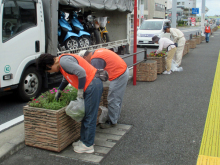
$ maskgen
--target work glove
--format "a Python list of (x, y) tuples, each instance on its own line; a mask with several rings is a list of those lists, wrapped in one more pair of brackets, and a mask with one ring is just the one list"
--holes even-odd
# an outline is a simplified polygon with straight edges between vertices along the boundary
[(55, 99), (58, 101), (61, 95), (61, 94), (60, 90), (58, 90), (55, 95)]
[(108, 80), (109, 76), (108, 77), (108, 72), (103, 69), (97, 69), (97, 73), (96, 71), (95, 77), (97, 77), (101, 79), (101, 81), (105, 81), (104, 82)]
[(82, 89), (78, 89), (77, 96), (78, 98), (83, 99), (84, 99), (83, 94), (84, 94), (84, 90)]

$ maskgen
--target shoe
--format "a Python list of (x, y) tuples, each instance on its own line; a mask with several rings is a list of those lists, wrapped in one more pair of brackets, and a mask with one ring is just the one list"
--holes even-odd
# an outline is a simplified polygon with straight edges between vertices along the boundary
[(171, 71), (164, 71), (163, 74), (171, 74)]
[(80, 141), (77, 146), (74, 146), (73, 150), (77, 153), (94, 153), (94, 146), (92, 145), (89, 147), (88, 147), (85, 145)]
[(82, 143), (79, 139), (77, 142), (73, 142), (72, 145), (73, 147), (77, 146), (81, 143)]
[(112, 128), (110, 127), (114, 127), (118, 124), (112, 124), (112, 122), (110, 121), (108, 121), (105, 123), (100, 124), (100, 128), (103, 129)]
[[(72, 144), (73, 148), (74, 146), (78, 146), (80, 142), (81, 144), (82, 142), (80, 140), (76, 142), (73, 142)], [(93, 146), (95, 145), (94, 143)]]

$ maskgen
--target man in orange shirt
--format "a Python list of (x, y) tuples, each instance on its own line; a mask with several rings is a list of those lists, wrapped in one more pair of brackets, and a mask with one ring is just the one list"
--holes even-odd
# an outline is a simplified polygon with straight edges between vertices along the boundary
[[(82, 121), (80, 135), (80, 141), (73, 143), (73, 150), (78, 153), (94, 153), (94, 141), (96, 128), (96, 124), (99, 105), (103, 90), (103, 86), (102, 82), (99, 77), (96, 76), (97, 69), (90, 65), (86, 60), (79, 56), (74, 54), (63, 54), (59, 57), (53, 56), (50, 54), (41, 54), (38, 58), (36, 62), (38, 70), (42, 72), (61, 72), (64, 78), (60, 85), (58, 89), (63, 90), (69, 83), (78, 90), (77, 94), (77, 98), (84, 99), (85, 103), (85, 115)], [(58, 91), (55, 96), (55, 99), (59, 100), (60, 94)]]
[(109, 87), (108, 98), (107, 96), (108, 104), (108, 114), (109, 120), (105, 123), (100, 125), (100, 127), (104, 129), (116, 126), (118, 120), (120, 116), (122, 102), (126, 87), (129, 75), (129, 71), (127, 67), (127, 65), (122, 58), (112, 51), (111, 51), (107, 49), (101, 48), (96, 50), (93, 52), (91, 52), (84, 50), (80, 52), (79, 51), (79, 55), (89, 62), (93, 66), (97, 69), (103, 69), (107, 71), (108, 73), (110, 83)]
[(211, 33), (211, 29), (208, 23), (207, 24), (205, 28), (206, 39), (206, 43), (210, 42), (209, 41), (210, 33)]

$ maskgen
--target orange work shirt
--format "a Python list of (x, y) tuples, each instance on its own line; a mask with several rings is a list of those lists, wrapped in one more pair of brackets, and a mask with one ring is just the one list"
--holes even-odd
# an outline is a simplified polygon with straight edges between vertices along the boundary
[(109, 50), (104, 48), (99, 48), (101, 49), (96, 50), (91, 57), (91, 60), (96, 58), (103, 59), (105, 61), (106, 65), (104, 69), (105, 70), (108, 72), (109, 77), (109, 81), (111, 81), (117, 78), (123, 74), (126, 70), (127, 69), (127, 65), (121, 57), (112, 51)]
[(210, 33), (211, 31), (210, 26), (207, 27), (206, 25), (205, 29), (205, 33)]
[[(79, 65), (85, 70), (86, 74), (86, 81), (85, 85), (84, 90), (85, 91), (95, 76), (95, 74), (97, 70), (96, 68), (95, 68), (91, 65), (83, 58), (79, 56), (74, 54), (70, 54), (66, 53), (67, 54), (63, 54), (59, 57), (59, 61), (62, 56), (68, 55), (72, 56), (77, 60)], [(61, 65), (60, 67), (60, 71), (65, 78), (71, 85), (77, 89), (78, 89), (78, 77), (76, 75), (70, 74), (64, 71), (64, 70)]]

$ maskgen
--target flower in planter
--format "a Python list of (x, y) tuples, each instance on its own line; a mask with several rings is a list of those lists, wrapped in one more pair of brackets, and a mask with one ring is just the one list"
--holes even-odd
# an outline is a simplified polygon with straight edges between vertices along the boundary
[(41, 94), (38, 98), (32, 98), (32, 100), (28, 102), (28, 105), (32, 107), (44, 108), (46, 109), (57, 110), (62, 108), (68, 105), (72, 100), (76, 100), (77, 94), (77, 89), (71, 86), (67, 86), (62, 92), (61, 90), (61, 96), (59, 100), (58, 101), (55, 99), (55, 95), (57, 91), (58, 92), (57, 88), (54, 88)]
[(151, 51), (153, 52), (150, 52), (149, 56), (152, 57), (162, 57), (166, 55), (166, 52), (164, 51), (161, 52), (157, 54), (156, 55), (156, 51)]

